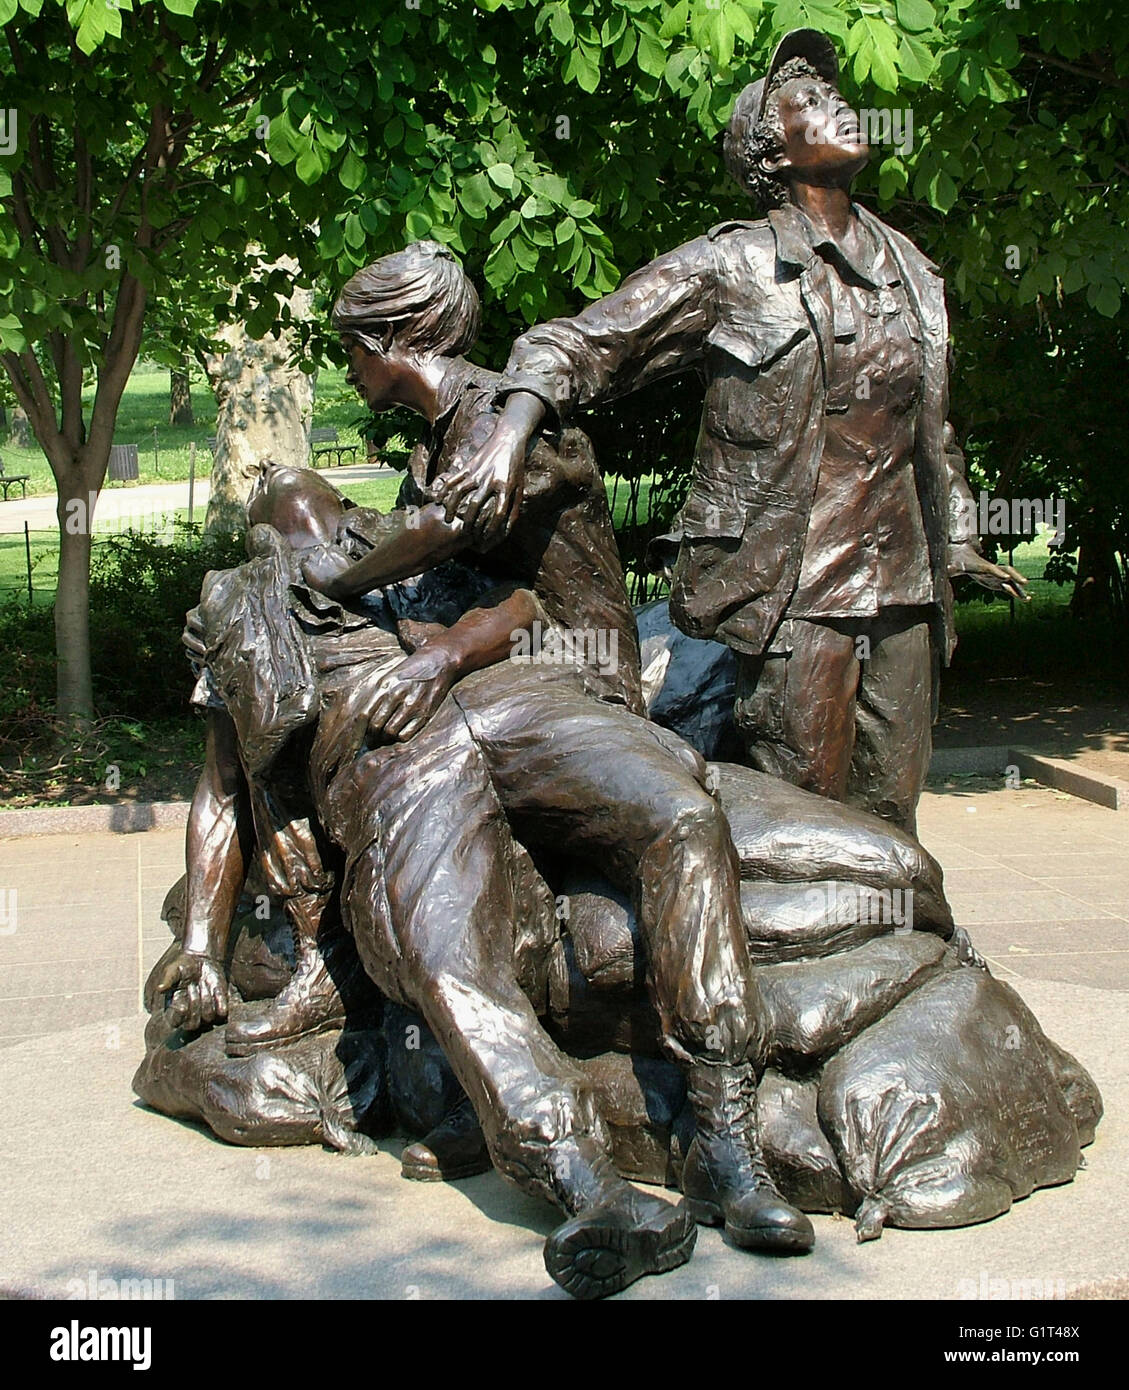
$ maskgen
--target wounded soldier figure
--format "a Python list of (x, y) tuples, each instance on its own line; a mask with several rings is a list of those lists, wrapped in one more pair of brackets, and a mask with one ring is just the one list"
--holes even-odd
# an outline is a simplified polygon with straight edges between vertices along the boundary
[[(764, 1032), (739, 904), (737, 863), (724, 813), (703, 787), (704, 763), (686, 744), (616, 703), (592, 698), (576, 670), (508, 659), (514, 632), (547, 619), (531, 590), (487, 588), (449, 627), (451, 594), (473, 585), (465, 565), (354, 603), (327, 602), (301, 582), (301, 560), (341, 546), (368, 555), (417, 530), (404, 513), (383, 517), (354, 508), (314, 472), (265, 468), (249, 507), (251, 561), (208, 580), (196, 627), (211, 699), (219, 702), (198, 801), (213, 808), (191, 843), (185, 947), (162, 981), (190, 1025), (222, 1018), (224, 935), (244, 875), (251, 825), (315, 962), (319, 919), (333, 884), (325, 835), (344, 853), (340, 908), (369, 976), (385, 996), (419, 1011), (437, 1037), (474, 1108), (496, 1168), (519, 1185), (556, 1203), (571, 1218), (546, 1241), (546, 1268), (569, 1293), (593, 1298), (686, 1261), (693, 1247), (695, 1219), (724, 1223), (735, 1244), (767, 1251), (803, 1251), (814, 1243), (810, 1220), (781, 1199), (762, 1161), (757, 1131), (756, 1086)], [(594, 856), (638, 905), (650, 987), (668, 1052), (684, 1068), (698, 1131), (684, 1168), (684, 1206), (638, 1192), (614, 1172), (606, 1129), (584, 1077), (546, 1034), (531, 999), (545, 983), (520, 977), (533, 923), (521, 903), (511, 827), (526, 844)], [(309, 790), (284, 786), (282, 751), (288, 741), (307, 751)], [(294, 976), (299, 992), (332, 972), (324, 962)], [(396, 631), (426, 635), (417, 651), (405, 658)]]

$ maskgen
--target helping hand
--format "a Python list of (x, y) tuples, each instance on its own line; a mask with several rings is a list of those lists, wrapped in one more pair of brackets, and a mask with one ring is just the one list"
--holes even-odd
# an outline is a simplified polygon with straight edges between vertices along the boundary
[(978, 553), (970, 543), (966, 542), (950, 547), (949, 578), (966, 575), (985, 588), (1025, 602), (1030, 600), (1030, 595), (1023, 591), (1028, 583), (1027, 578), (1011, 566), (995, 564)]
[(459, 519), (471, 532), (479, 545), (495, 544), (507, 535), (517, 518), (522, 503), (526, 440), (500, 419), (488, 440), (467, 460), (456, 460), (451, 470), (435, 480), (431, 491), (435, 500), (444, 506), (448, 523)]
[(206, 661), (207, 652), (204, 637), (204, 626), (199, 606), (188, 611), (186, 618), (186, 624), (182, 634), (182, 643), (190, 655), (190, 660), (201, 665)]
[(458, 670), (450, 653), (437, 638), (405, 658), (383, 676), (376, 685), (368, 719), (369, 734), (402, 741), (410, 739), (424, 726), (457, 681)]
[(182, 1026), (189, 1032), (196, 1032), (205, 1024), (216, 1023), (226, 1019), (228, 1011), (228, 990), (222, 967), (210, 958), (182, 950), (166, 967), (157, 983), (157, 993), (173, 992), (168, 1008), (170, 1020), (175, 1028)]
[(342, 589), (339, 581), (352, 566), (352, 561), (339, 550), (320, 547), (302, 561), (301, 566), (302, 575), (311, 588), (336, 601), (349, 596)]

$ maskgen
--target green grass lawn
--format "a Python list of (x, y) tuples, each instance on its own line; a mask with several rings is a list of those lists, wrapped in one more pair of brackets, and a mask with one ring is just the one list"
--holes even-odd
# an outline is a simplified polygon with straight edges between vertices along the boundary
[[(113, 442), (139, 446), (139, 484), (188, 479), (191, 442), (197, 443), (196, 473), (199, 478), (211, 475), (212, 458), (205, 440), (215, 433), (216, 404), (212, 393), (201, 372), (193, 371), (191, 394), (195, 423), (191, 426), (176, 427), (169, 425), (169, 372), (165, 368), (142, 362), (135, 367), (122, 396)], [(364, 410), (354, 390), (344, 383), (344, 368), (333, 368), (320, 372), (316, 382), (313, 428), (336, 427), (341, 443), (360, 443), (358, 428)], [(56, 489), (46, 458), (38, 447), (20, 449), (0, 441), (0, 452), (7, 474), (29, 474), (28, 495), (52, 495)], [(84, 402), (88, 411), (94, 398), (92, 388), (84, 392)], [(117, 488), (130, 485), (117, 483), (109, 485)], [(156, 429), (156, 451), (154, 447), (154, 425)]]

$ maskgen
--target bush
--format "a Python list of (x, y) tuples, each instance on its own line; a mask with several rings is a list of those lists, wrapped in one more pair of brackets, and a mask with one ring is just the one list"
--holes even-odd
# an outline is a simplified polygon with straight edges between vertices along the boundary
[[(99, 715), (153, 720), (186, 715), (192, 679), (180, 638), (186, 612), (198, 602), (204, 572), (240, 563), (245, 557), (241, 537), (203, 537), (200, 526), (177, 523), (171, 541), (154, 534), (129, 532), (96, 541), (91, 566), (90, 621), (94, 694)], [(48, 605), (31, 607), (21, 598), (14, 598), (0, 608), (0, 649), (20, 656), (8, 664), (0, 691), (0, 716), (10, 737), (21, 724), (35, 725), (50, 717), (55, 697), (54, 610)]]
[(131, 532), (108, 538), (95, 547), (91, 570), (91, 623), (92, 665), (96, 704), (100, 711), (149, 719), (184, 713), (190, 691), (190, 673), (180, 638), (187, 611), (198, 603), (203, 576), (208, 570), (230, 568), (246, 558), (241, 536), (204, 537), (199, 526), (178, 522), (171, 542), (152, 534)]

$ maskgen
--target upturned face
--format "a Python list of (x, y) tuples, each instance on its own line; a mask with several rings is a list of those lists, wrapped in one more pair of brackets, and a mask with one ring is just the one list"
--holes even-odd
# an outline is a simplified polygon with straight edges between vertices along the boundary
[(767, 164), (772, 171), (785, 170), (790, 180), (823, 185), (847, 184), (865, 166), (869, 153), (858, 117), (835, 87), (822, 79), (799, 77), (784, 83), (770, 98), (777, 105), (783, 130), (783, 152)]
[(248, 519), (251, 525), (265, 523), (281, 533), (293, 548), (300, 550), (334, 542), (345, 509), (341, 494), (330, 484), (310, 469), (278, 468), (264, 473), (248, 504)]

